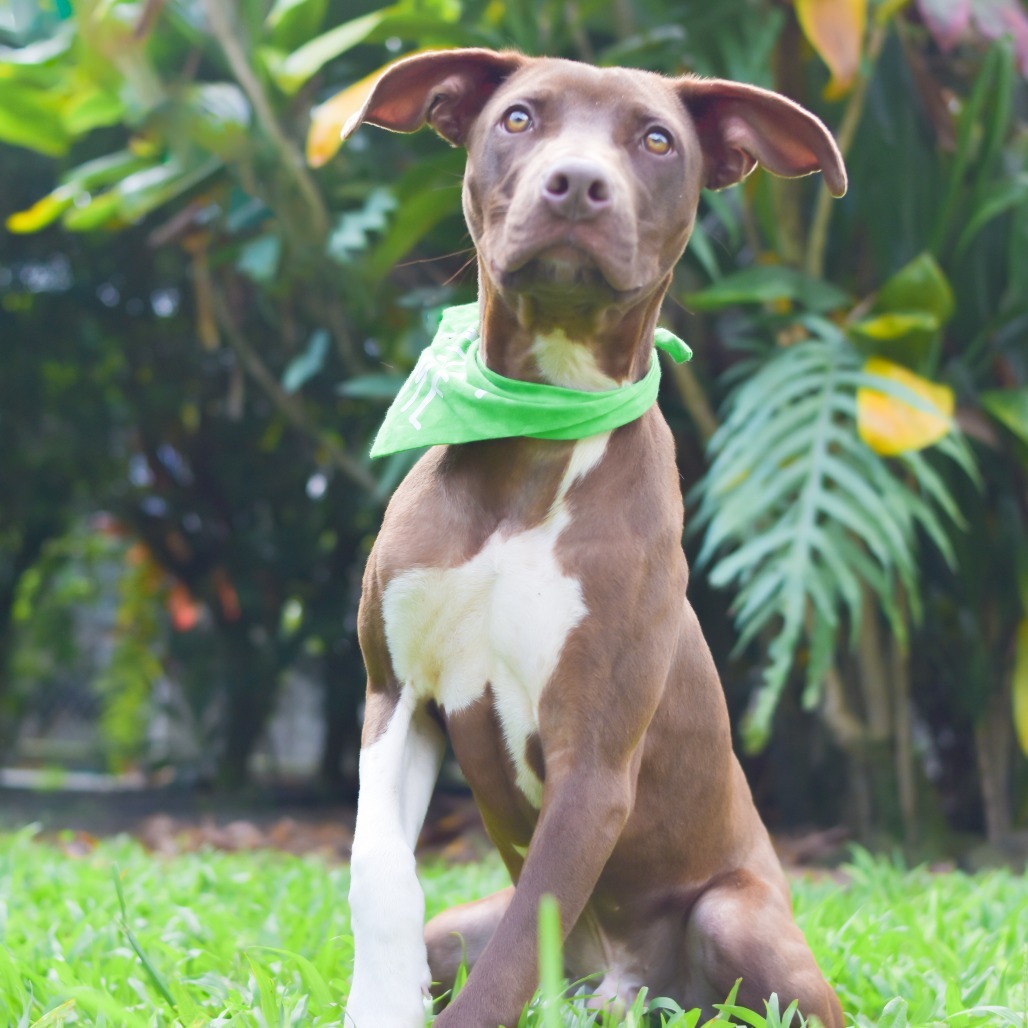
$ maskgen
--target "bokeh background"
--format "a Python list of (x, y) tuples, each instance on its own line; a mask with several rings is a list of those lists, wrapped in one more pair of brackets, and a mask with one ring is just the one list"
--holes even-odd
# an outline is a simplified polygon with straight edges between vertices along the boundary
[(1028, 799), (1028, 15), (1020, 0), (409, 0), (386, 7), (359, 0), (5, 0), (0, 5), (0, 734), (0, 799), (82, 788), (144, 792), (155, 806), (173, 792), (353, 799), (364, 679), (354, 628), (361, 572), (388, 495), (414, 458), (367, 459), (370, 437), (445, 306), (475, 296), (474, 255), (459, 211), (463, 156), (427, 131), (405, 138), (366, 127), (340, 150), (339, 130), (381, 66), (414, 49), (475, 45), (737, 79), (780, 90), (816, 111), (836, 133), (850, 172), (849, 195), (833, 202), (818, 177), (784, 182), (758, 170), (741, 187), (704, 195), (697, 228), (664, 307), (664, 320), (696, 350), (691, 365), (666, 369), (660, 402), (677, 438), (692, 575), (690, 592), (721, 670), (744, 762), (761, 810), (778, 831), (837, 826), (866, 843), (900, 842), (912, 853), (1024, 855)]

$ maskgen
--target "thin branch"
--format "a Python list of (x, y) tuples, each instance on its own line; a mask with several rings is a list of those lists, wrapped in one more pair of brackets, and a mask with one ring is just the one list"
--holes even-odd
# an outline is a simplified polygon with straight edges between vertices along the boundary
[(665, 366), (670, 368), (673, 380), (684, 405), (691, 416), (702, 441), (705, 446), (718, 427), (717, 419), (695, 372), (687, 365), (675, 363), (665, 359)]
[(307, 204), (316, 237), (321, 240), (327, 235), (329, 220), (327, 211), (317, 187), (307, 172), (300, 152), (282, 131), (261, 85), (251, 67), (239, 40), (239, 33), (231, 23), (231, 11), (235, 6), (222, 0), (203, 0), (203, 8), (212, 32), (222, 49), (234, 75), (249, 99), (258, 122), (279, 153), (281, 161)]
[[(867, 46), (865, 70), (858, 79), (849, 99), (837, 133), (837, 144), (844, 159), (851, 147), (864, 110), (867, 94), (874, 68), (880, 55), (887, 33), (888, 22), (874, 23)], [(823, 184), (818, 193), (815, 210), (808, 239), (805, 270), (811, 277), (819, 278), (823, 275), (830, 219), (833, 211), (834, 199)]]
[(214, 297), (215, 313), (223, 334), (237, 354), (247, 371), (256, 381), (279, 411), (298, 429), (326, 450), (333, 465), (341, 472), (368, 492), (374, 495), (378, 484), (368, 470), (348, 453), (330, 436), (325, 433), (312, 421), (301, 400), (284, 389), (236, 324), (222, 298), (216, 293)]

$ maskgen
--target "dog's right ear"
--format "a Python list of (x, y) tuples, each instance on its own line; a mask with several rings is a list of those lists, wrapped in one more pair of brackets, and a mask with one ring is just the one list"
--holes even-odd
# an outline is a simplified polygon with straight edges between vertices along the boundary
[(463, 144), (473, 121), (494, 91), (503, 81), (527, 62), (528, 58), (518, 53), (469, 48), (465, 49), (427, 52), (401, 59), (385, 69), (375, 83), (361, 108), (350, 117), (341, 132), (344, 142), (364, 121), (395, 132), (412, 132), (427, 124), (453, 145)]

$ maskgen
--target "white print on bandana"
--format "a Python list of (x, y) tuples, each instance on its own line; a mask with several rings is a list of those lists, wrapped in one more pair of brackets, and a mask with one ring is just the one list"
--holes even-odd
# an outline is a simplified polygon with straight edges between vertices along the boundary
[[(408, 382), (413, 387), (413, 394), (400, 408), (401, 412), (406, 412), (421, 397), (422, 387), (431, 380), (428, 391), (420, 403), (408, 416), (409, 423), (419, 432), (423, 426), (419, 419), (433, 399), (443, 395), (439, 382), (448, 383), (452, 377), (466, 377), (465, 364), (465, 355), (462, 344), (476, 338), (477, 327), (444, 348), (428, 349), (423, 352)], [(486, 393), (479, 388), (475, 393), (477, 399), (481, 399)]]

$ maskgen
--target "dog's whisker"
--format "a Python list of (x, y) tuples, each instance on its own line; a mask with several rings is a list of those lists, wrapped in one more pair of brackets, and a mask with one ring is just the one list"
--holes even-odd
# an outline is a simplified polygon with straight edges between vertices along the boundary
[[(472, 246), (444, 254), (436, 255), (431, 257), (417, 258), (402, 262), (395, 265), (396, 268), (405, 268), (420, 265), (430, 264), (461, 256), (468, 253), (474, 253), (476, 249)], [(465, 265), (459, 270), (464, 270)]]

